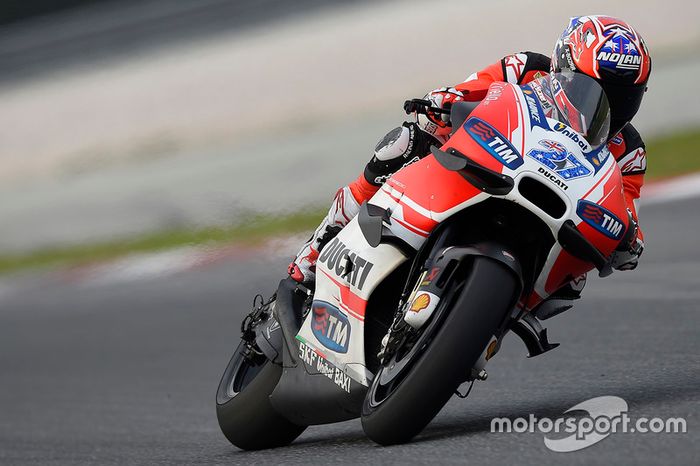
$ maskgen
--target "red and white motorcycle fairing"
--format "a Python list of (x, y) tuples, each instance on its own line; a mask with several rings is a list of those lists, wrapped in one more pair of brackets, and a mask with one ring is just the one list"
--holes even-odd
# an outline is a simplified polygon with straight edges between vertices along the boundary
[[(507, 200), (522, 206), (539, 217), (551, 230), (554, 238), (566, 220), (571, 220), (582, 234), (607, 258), (611, 255), (628, 227), (628, 216), (623, 195), (621, 174), (618, 165), (605, 146), (593, 151), (583, 138), (558, 120), (547, 117), (534, 92), (542, 92), (537, 83), (520, 87), (505, 83), (493, 83), (485, 99), (442, 147), (444, 151), (453, 148), (484, 167), (509, 176), (514, 180), (515, 188), (503, 195), (488, 194), (475, 187), (457, 172), (443, 167), (432, 154), (401, 170), (389, 179), (369, 202), (390, 212), (390, 221), (384, 224), (395, 234), (417, 250), (437, 225), (456, 213), (493, 197)], [(364, 324), (367, 302), (374, 291), (388, 275), (408, 258), (392, 244), (381, 244), (375, 248), (367, 242), (355, 217), (322, 252), (318, 262), (313, 309), (307, 316), (297, 337), (301, 344), (300, 356), (309, 364), (308, 353), (313, 352), (340, 372), (367, 387), (373, 376), (365, 365)], [(521, 296), (521, 302), (529, 310), (572, 279), (592, 269), (592, 263), (574, 257), (555, 242), (529, 296)], [(563, 202), (566, 210), (555, 218), (523, 196), (519, 187), (528, 178), (546, 184)]]

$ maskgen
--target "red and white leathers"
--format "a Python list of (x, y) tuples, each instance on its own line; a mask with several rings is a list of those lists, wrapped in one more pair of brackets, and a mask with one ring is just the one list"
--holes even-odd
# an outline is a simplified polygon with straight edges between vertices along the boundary
[[(323, 246), (322, 238), (328, 227), (343, 227), (358, 213), (360, 205), (371, 198), (388, 178), (402, 167), (428, 155), (430, 144), (441, 146), (449, 136), (451, 129), (445, 118), (440, 115), (420, 115), (417, 123), (407, 122), (391, 131), (377, 144), (374, 155), (361, 175), (346, 187), (340, 189), (327, 216), (309, 241), (304, 246), (290, 266), (289, 273), (296, 281), (307, 282), (313, 281), (317, 256), (320, 242)], [(425, 97), (436, 106), (448, 108), (457, 101), (480, 101), (486, 98), (489, 86), (494, 82), (507, 82), (520, 85), (528, 83), (548, 73), (550, 69), (550, 57), (529, 51), (506, 56), (495, 63), (471, 75), (463, 82), (450, 87), (442, 87), (428, 93)], [(628, 123), (608, 144), (609, 149), (618, 162), (623, 176), (624, 193), (628, 208), (638, 225), (637, 207), (636, 202), (639, 198), (646, 168), (646, 154), (644, 144), (639, 133)], [(618, 251), (612, 259), (614, 268), (624, 270), (636, 267), (637, 259), (643, 248), (643, 234), (639, 228), (631, 250)], [(580, 293), (582, 285), (572, 284), (572, 294)]]
[(335, 195), (333, 203), (328, 213), (311, 237), (302, 247), (295, 259), (289, 266), (288, 273), (295, 280), (301, 283), (308, 283), (312, 281), (315, 275), (316, 262), (321, 248), (330, 238), (326, 235), (335, 234), (353, 218), (358, 214), (361, 203), (368, 199), (374, 194), (375, 190), (365, 191), (365, 185), (356, 181), (350, 185), (339, 189)]

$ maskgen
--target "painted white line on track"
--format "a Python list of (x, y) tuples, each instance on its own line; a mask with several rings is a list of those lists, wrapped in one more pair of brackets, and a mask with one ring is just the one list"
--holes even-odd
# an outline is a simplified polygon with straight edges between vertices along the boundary
[(212, 247), (192, 247), (180, 248), (162, 252), (142, 254), (125, 258), (112, 262), (89, 267), (73, 271), (74, 281), (89, 286), (98, 286), (129, 282), (162, 278), (188, 270), (229, 259), (257, 253), (264, 253), (267, 258), (293, 255), (307, 238), (307, 234), (271, 239), (256, 247), (243, 247), (235, 245)]
[(656, 182), (642, 188), (642, 195), (640, 201), (641, 205), (652, 205), (696, 197), (700, 196), (700, 173), (695, 173), (678, 177), (665, 181)]
[[(209, 247), (195, 246), (181, 248), (160, 252), (132, 255), (110, 262), (76, 268), (70, 268), (48, 273), (63, 282), (70, 282), (90, 286), (100, 286), (167, 277), (178, 273), (237, 257), (259, 254), (264, 254), (267, 259), (294, 255), (307, 238), (308, 234), (296, 234), (291, 236), (274, 238), (260, 245), (252, 247), (233, 245)], [(641, 205), (646, 206), (671, 202), (700, 196), (700, 172), (663, 181), (651, 183), (643, 187)], [(15, 294), (20, 288), (21, 283), (27, 284), (27, 280), (32, 278), (28, 277), (10, 277), (0, 278), (0, 301)], [(47, 275), (43, 273), (42, 283), (46, 281)]]
[[(98, 286), (162, 278), (219, 261), (248, 254), (264, 253), (268, 257), (292, 256), (306, 240), (306, 234), (297, 234), (293, 236), (274, 238), (254, 247), (242, 247), (234, 245), (214, 247), (189, 247), (160, 252), (135, 255), (107, 263), (75, 270), (71, 274), (74, 282), (90, 286)], [(658, 204), (700, 196), (700, 172), (659, 182), (651, 183), (644, 187), (641, 202), (642, 206)], [(0, 299), (4, 291), (0, 286)]]
[(101, 285), (140, 280), (153, 279), (177, 273), (188, 269), (196, 265), (200, 251), (192, 247), (124, 258), (116, 261), (91, 268), (85, 275), (86, 279), (83, 283), (87, 285)]

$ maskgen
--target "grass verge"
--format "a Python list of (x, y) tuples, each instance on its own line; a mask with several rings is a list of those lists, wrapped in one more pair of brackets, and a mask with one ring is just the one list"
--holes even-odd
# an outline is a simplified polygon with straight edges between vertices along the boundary
[(224, 244), (236, 242), (253, 245), (274, 236), (297, 233), (311, 230), (319, 224), (324, 214), (321, 209), (314, 209), (284, 216), (260, 215), (250, 216), (238, 224), (224, 227), (212, 227), (197, 229), (178, 229), (152, 233), (137, 238), (58, 248), (50, 248), (12, 255), (0, 255), (0, 275), (25, 269), (52, 266), (71, 266), (112, 259), (132, 253), (159, 251), (183, 246)]
[(700, 171), (700, 129), (693, 129), (666, 136), (652, 139), (646, 144), (648, 168), (646, 178), (650, 180), (661, 179), (693, 172)]
[[(215, 244), (222, 244), (235, 242), (253, 244), (276, 235), (291, 234), (310, 230), (316, 227), (324, 214), (323, 209), (315, 209), (284, 216), (259, 215), (250, 217), (236, 225), (225, 227), (214, 227), (198, 229), (180, 229), (158, 232), (131, 239), (59, 248), (52, 248), (14, 255), (0, 255), (0, 274), (31, 268), (61, 265), (75, 265), (112, 259), (131, 253), (155, 251), (190, 245)], [(647, 145), (648, 161), (647, 179), (652, 180), (670, 177), (700, 170), (700, 129), (693, 129), (682, 132), (650, 140)]]

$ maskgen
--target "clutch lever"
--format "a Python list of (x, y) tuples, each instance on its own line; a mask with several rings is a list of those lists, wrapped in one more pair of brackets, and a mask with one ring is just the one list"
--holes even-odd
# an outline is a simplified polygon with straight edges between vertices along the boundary
[(417, 113), (427, 115), (428, 112), (431, 112), (435, 114), (444, 114), (449, 115), (452, 110), (433, 106), (431, 101), (424, 99), (412, 99), (410, 100), (406, 100), (404, 104), (404, 111), (408, 114), (413, 113)]

